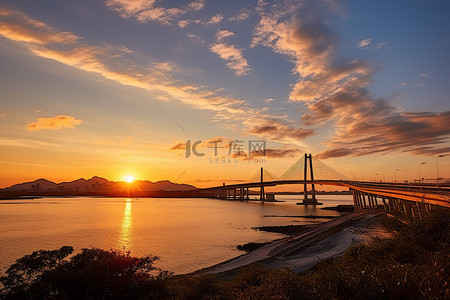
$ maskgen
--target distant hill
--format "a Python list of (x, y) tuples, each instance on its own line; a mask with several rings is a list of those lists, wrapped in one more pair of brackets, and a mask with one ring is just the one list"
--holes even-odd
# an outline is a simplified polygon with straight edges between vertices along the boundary
[(31, 191), (39, 189), (42, 190), (55, 190), (55, 192), (57, 188), (57, 184), (51, 181), (42, 178), (31, 182), (27, 182), (13, 185), (13, 186), (6, 188), (6, 190), (22, 191), (26, 190), (27, 191)]
[(122, 181), (118, 182), (110, 181), (101, 177), (95, 176), (87, 180), (82, 178), (69, 182), (54, 183), (54, 182), (42, 178), (31, 182), (27, 182), (13, 185), (4, 189), (6, 191), (39, 192), (81, 193), (98, 193), (105, 192), (109, 193), (122, 192), (130, 189), (143, 192), (166, 191), (192, 191), (198, 189), (191, 185), (173, 183), (167, 180), (155, 182), (137, 180), (130, 184)]

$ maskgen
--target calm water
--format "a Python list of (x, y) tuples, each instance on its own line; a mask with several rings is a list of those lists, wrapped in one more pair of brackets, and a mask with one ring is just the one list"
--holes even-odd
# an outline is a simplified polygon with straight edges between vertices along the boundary
[(9, 265), (22, 256), (38, 249), (56, 249), (64, 245), (73, 245), (77, 253), (81, 248), (92, 247), (107, 249), (129, 249), (135, 257), (151, 254), (161, 257), (156, 265), (180, 274), (215, 264), (244, 253), (236, 249), (236, 245), (251, 242), (263, 242), (282, 237), (283, 235), (252, 230), (252, 227), (273, 225), (310, 224), (327, 220), (321, 219), (306, 219), (300, 217), (306, 215), (339, 216), (338, 212), (321, 210), (320, 207), (333, 206), (340, 204), (352, 204), (350, 195), (317, 197), (324, 205), (316, 208), (294, 205), (301, 196), (278, 196), (277, 199), (285, 202), (261, 204), (257, 201), (241, 202), (210, 199), (146, 198), (135, 199), (117, 198), (47, 198), (32, 200), (14, 200), (0, 201), (0, 272), (3, 273)]

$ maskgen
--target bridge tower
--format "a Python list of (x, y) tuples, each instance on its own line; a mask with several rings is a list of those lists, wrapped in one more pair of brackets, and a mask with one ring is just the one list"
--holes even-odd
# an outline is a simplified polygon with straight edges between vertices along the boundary
[(320, 205), (323, 203), (318, 203), (316, 196), (315, 186), (314, 183), (311, 183), (311, 198), (308, 198), (307, 181), (308, 167), (309, 165), (310, 175), (310, 180), (314, 182), (314, 177), (312, 161), (312, 155), (310, 154), (305, 153), (304, 170), (304, 197), (303, 202), (300, 202), (296, 204), (299, 205)]
[[(265, 196), (264, 187), (265, 186), (261, 185), (260, 192), (260, 200), (263, 201), (265, 200)], [(260, 180), (261, 183), (263, 183), (263, 167), (261, 167)]]

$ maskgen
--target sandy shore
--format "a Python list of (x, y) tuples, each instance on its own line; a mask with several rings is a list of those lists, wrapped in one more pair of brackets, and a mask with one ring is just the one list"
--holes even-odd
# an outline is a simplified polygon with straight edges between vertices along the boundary
[(367, 242), (376, 236), (383, 237), (388, 237), (392, 235), (377, 222), (378, 218), (383, 212), (379, 210), (364, 210), (345, 215), (324, 223), (319, 224), (299, 233), (283, 239), (275, 241), (253, 251), (217, 265), (203, 270), (197, 273), (219, 274), (227, 276), (231, 276), (237, 273), (239, 269), (249, 264), (256, 263), (262, 263), (269, 267), (282, 269), (287, 268), (295, 272), (302, 272), (316, 265), (320, 260), (330, 258), (341, 256), (351, 245), (362, 242)]

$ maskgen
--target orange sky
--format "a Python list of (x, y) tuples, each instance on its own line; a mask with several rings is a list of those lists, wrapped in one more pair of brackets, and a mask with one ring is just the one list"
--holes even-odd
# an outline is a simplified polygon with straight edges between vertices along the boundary
[[(262, 166), (278, 177), (305, 153), (311, 153), (349, 178), (364, 180), (412, 180), (420, 178), (450, 177), (450, 144), (449, 69), (440, 62), (448, 60), (450, 43), (441, 40), (450, 26), (435, 27), (435, 22), (450, 23), (439, 4), (428, 5), (414, 0), (406, 12), (400, 4), (381, 4), (344, 2), (333, 6), (334, 1), (277, 2), (203, 1), (176, 4), (177, 10), (162, 2), (147, 3), (110, 0), (97, 4), (68, 4), (55, 1), (57, 15), (45, 4), (7, 0), (0, 7), (0, 55), (2, 62), (0, 73), (0, 187), (42, 178), (58, 182), (98, 176), (117, 181), (128, 175), (144, 180), (169, 180), (201, 187), (249, 180)], [(265, 141), (267, 150), (264, 162), (242, 159), (229, 161), (229, 143), (235, 141), (248, 157), (250, 141)], [(185, 143), (199, 141), (199, 149), (205, 156), (187, 155)], [(421, 13), (423, 24), (408, 22)], [(217, 140), (222, 140), (216, 156), (213, 147)]]

